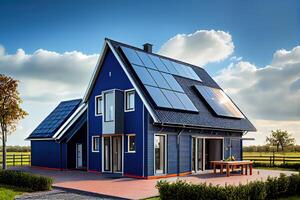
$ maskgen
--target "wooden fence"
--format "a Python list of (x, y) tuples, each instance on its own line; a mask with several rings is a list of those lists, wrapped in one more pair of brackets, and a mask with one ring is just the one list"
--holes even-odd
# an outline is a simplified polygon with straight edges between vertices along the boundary
[(284, 163), (282, 164), (291, 163), (300, 163), (300, 157), (286, 156), (269, 155), (265, 156), (259, 155), (252, 156), (248, 155), (250, 156), (243, 156), (243, 160), (251, 160), (258, 163), (268, 163), (272, 166), (274, 166), (274, 164), (278, 164)]
[[(31, 155), (29, 154), (8, 154), (6, 158), (7, 166), (16, 166), (31, 165)], [(0, 165), (2, 165), (2, 155), (0, 155)]]

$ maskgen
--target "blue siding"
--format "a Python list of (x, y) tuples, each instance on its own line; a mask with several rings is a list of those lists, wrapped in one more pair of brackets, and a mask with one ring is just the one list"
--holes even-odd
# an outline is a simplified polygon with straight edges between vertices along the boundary
[(177, 172), (177, 135), (168, 135), (167, 141), (168, 143), (168, 154), (167, 152), (168, 165), (167, 170), (168, 174), (176, 174)]
[(31, 162), (32, 166), (46, 167), (51, 168), (60, 168), (60, 144), (53, 141), (31, 141), (31, 152), (32, 158)]
[(191, 170), (191, 136), (189, 135), (181, 135), (180, 138), (180, 173), (186, 172), (190, 172)]
[[(118, 89), (123, 90), (132, 89), (133, 87), (125, 73), (111, 51), (109, 50), (106, 55), (103, 64), (101, 71), (100, 71), (96, 81), (89, 100), (88, 101), (88, 132), (89, 144), (92, 144), (92, 135), (102, 135), (102, 116), (95, 116), (95, 96), (100, 95), (103, 91), (113, 89)], [(135, 99), (135, 111), (131, 112), (124, 112), (124, 151), (124, 174), (128, 174), (132, 175), (141, 176), (143, 175), (143, 123), (143, 104), (140, 98), (136, 92)], [(99, 153), (95, 153), (91, 151), (91, 145), (89, 145), (88, 151), (89, 156), (88, 169), (93, 170), (101, 171), (101, 159), (102, 153), (101, 154), (102, 147)], [(127, 153), (127, 138), (126, 134), (136, 134), (136, 153)]]

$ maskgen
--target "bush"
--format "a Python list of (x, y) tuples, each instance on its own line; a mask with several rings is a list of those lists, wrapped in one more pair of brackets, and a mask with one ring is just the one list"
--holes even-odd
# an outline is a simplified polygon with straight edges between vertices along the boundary
[(208, 185), (204, 183), (198, 184), (191, 184), (181, 180), (171, 183), (164, 181), (159, 181), (156, 187), (158, 188), (161, 200), (170, 199), (176, 199), (181, 200), (185, 199), (196, 200), (208, 200), (212, 199), (217, 200), (252, 200), (275, 199), (286, 196), (296, 195), (300, 193), (300, 178), (299, 174), (296, 175), (286, 176), (282, 174), (279, 176), (281, 177), (269, 178), (265, 182), (261, 181), (255, 181), (244, 185), (240, 184), (241, 185), (235, 186), (231, 185), (219, 186)]
[(268, 163), (253, 163), (253, 167), (276, 167), (280, 168), (293, 169), (299, 171), (300, 169), (300, 163), (287, 163), (277, 164), (271, 165)]
[(27, 173), (18, 171), (6, 170), (0, 170), (0, 184), (15, 186), (32, 190), (33, 191), (43, 191), (50, 190), (52, 185), (53, 181), (51, 178)]

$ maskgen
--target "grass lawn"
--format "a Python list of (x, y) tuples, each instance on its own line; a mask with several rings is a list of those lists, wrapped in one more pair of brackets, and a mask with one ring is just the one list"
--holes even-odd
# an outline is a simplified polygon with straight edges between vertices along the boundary
[(15, 199), (15, 196), (18, 195), (19, 195), (25, 192), (29, 192), (30, 191), (21, 188), (10, 186), (4, 185), (0, 185), (0, 199), (3, 200), (11, 200)]

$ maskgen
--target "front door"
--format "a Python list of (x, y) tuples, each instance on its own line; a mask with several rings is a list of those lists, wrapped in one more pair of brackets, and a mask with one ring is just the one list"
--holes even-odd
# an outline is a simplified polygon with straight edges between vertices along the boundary
[(155, 135), (154, 141), (155, 143), (155, 174), (165, 174), (166, 172), (166, 136), (164, 135)]
[(83, 166), (83, 153), (82, 144), (77, 143), (76, 146), (76, 168), (82, 168)]
[(103, 139), (103, 171), (105, 172), (118, 173), (122, 172), (122, 136), (104, 136)]

